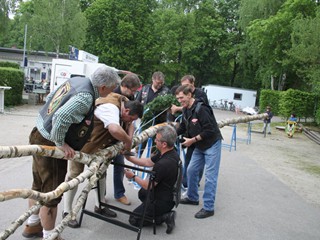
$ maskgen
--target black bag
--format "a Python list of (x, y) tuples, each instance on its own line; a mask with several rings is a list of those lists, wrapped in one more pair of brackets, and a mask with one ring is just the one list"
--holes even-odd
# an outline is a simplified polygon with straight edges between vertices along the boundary
[(182, 183), (183, 169), (182, 162), (183, 161), (179, 160), (178, 165), (178, 170), (177, 179), (174, 185), (173, 190), (173, 199), (175, 203), (175, 207), (177, 208), (180, 202), (181, 198), (181, 187)]
[(71, 147), (75, 150), (80, 151), (85, 144), (89, 138), (93, 129), (94, 108), (94, 106), (92, 106), (88, 113), (82, 121), (78, 124), (72, 124), (69, 128), (65, 138), (65, 142)]

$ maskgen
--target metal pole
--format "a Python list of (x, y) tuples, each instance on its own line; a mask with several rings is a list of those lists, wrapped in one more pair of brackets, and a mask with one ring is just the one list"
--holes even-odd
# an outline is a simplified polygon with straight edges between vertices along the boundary
[(26, 47), (27, 33), (27, 24), (25, 25), (25, 29), (24, 34), (25, 32), (24, 37), (24, 43), (23, 58), (23, 67), (25, 63), (26, 51)]

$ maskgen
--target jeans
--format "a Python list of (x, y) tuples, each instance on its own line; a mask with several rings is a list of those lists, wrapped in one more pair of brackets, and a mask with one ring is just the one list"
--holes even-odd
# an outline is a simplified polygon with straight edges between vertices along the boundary
[[(195, 148), (195, 147), (196, 146), (192, 145), (186, 149), (185, 160), (184, 162), (183, 175), (182, 183), (184, 188), (188, 188), (188, 180), (187, 171), (192, 155)], [(202, 169), (199, 174), (199, 185), (203, 175), (203, 169)]]
[(263, 130), (264, 132), (266, 129), (267, 133), (271, 133), (271, 130), (270, 123), (264, 123)]
[[(125, 190), (123, 182), (124, 174), (124, 167), (116, 165), (114, 165), (113, 181), (114, 185), (114, 198), (118, 199), (124, 196)], [(113, 160), (114, 163), (117, 163), (124, 164), (124, 156), (122, 155), (117, 155)]]
[(215, 197), (216, 193), (218, 176), (221, 157), (221, 140), (218, 140), (209, 148), (203, 151), (198, 148), (195, 148), (190, 162), (187, 170), (188, 176), (188, 188), (187, 195), (190, 200), (195, 201), (199, 201), (198, 186), (199, 178), (199, 174), (205, 166), (205, 183), (203, 197), (203, 208), (207, 211), (213, 211), (214, 209)]

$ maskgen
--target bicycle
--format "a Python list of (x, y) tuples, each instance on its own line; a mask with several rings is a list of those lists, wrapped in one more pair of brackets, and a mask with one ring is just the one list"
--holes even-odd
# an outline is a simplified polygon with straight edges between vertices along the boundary
[(234, 112), (235, 110), (235, 106), (232, 100), (231, 102), (230, 100), (229, 105), (229, 110)]

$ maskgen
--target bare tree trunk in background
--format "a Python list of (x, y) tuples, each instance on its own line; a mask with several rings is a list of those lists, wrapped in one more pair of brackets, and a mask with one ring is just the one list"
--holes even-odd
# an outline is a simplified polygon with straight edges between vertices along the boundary
[(274, 77), (275, 76), (271, 75), (270, 83), (271, 89), (272, 90), (274, 90)]

